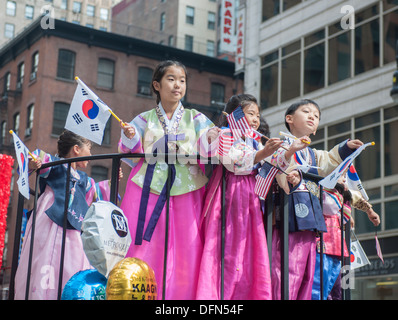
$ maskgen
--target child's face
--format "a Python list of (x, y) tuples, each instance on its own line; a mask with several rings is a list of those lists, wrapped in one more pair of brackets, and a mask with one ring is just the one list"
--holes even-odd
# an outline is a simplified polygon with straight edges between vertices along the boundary
[(301, 105), (293, 114), (286, 116), (286, 121), (289, 125), (291, 133), (298, 137), (307, 136), (312, 135), (310, 134), (315, 134), (319, 124), (320, 115), (318, 109), (315, 105), (311, 104)]
[(166, 71), (160, 82), (154, 81), (153, 84), (155, 89), (159, 92), (161, 99), (162, 105), (166, 105), (169, 103), (175, 103), (181, 100), (185, 96), (186, 90), (186, 75), (184, 69), (180, 67), (176, 66), (169, 66)]
[(243, 111), (247, 120), (249, 125), (255, 130), (256, 130), (259, 128), (260, 124), (260, 114), (258, 105), (254, 103), (251, 103), (243, 108)]
[[(82, 157), (91, 156), (91, 143), (86, 143), (88, 144), (83, 144), (80, 148), (78, 145), (78, 148), (76, 152), (78, 154), (75, 156), (79, 157)], [(80, 162), (76, 162), (76, 167), (82, 168), (86, 168), (88, 164), (88, 161), (78, 161)]]

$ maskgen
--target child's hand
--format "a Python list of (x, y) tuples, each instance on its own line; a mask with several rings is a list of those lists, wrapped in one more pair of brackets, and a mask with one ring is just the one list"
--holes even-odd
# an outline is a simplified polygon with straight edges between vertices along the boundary
[(363, 145), (363, 142), (357, 139), (353, 140), (349, 140), (347, 143), (347, 146), (351, 149), (355, 150), (356, 149)]
[(367, 214), (370, 221), (375, 225), (373, 226), (378, 226), (380, 223), (380, 218), (378, 214), (371, 208), (367, 211)]
[(28, 166), (29, 170), (38, 170), (42, 165), (42, 161), (41, 159), (37, 157), (36, 160), (35, 160), (31, 158), (29, 160)]
[(123, 177), (123, 172), (122, 168), (119, 168), (119, 182)]
[(287, 181), (294, 187), (299, 184), (301, 180), (300, 173), (296, 170), (293, 171), (287, 175)]
[(295, 152), (306, 148), (311, 143), (311, 139), (307, 136), (303, 136), (303, 137), (296, 139), (293, 142), (289, 149), (290, 149)]
[(221, 130), (220, 128), (216, 127), (212, 127), (212, 128), (208, 130), (207, 135), (208, 143), (210, 144), (216, 140)]
[(277, 138), (271, 138), (266, 142), (265, 147), (266, 148), (271, 152), (271, 154), (273, 153), (280, 148), (283, 142), (281, 139)]
[(121, 128), (122, 128), (125, 135), (128, 139), (132, 139), (135, 135), (135, 131), (134, 127), (127, 123), (121, 121), (120, 124)]

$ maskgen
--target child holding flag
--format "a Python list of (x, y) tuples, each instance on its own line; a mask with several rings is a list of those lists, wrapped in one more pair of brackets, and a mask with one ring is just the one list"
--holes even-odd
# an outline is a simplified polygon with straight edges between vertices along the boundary
[[(297, 299), (310, 300), (312, 288), (315, 264), (316, 232), (327, 232), (318, 197), (319, 188), (316, 183), (301, 178), (296, 168), (303, 165), (303, 161), (307, 163), (310, 173), (326, 176), (331, 172), (347, 157), (363, 144), (360, 140), (346, 140), (329, 151), (314, 150), (307, 146), (310, 141), (309, 135), (316, 133), (319, 124), (321, 112), (319, 107), (313, 100), (305, 99), (291, 105), (285, 113), (285, 124), (290, 133), (297, 139), (287, 138), (286, 145), (290, 150), (281, 149), (277, 151), (271, 162), (289, 174), (289, 176), (278, 174), (276, 178), (279, 185), (289, 196), (289, 299), (295, 300)], [(272, 248), (272, 282), (274, 299), (279, 299), (281, 290), (280, 284), (281, 268), (280, 263), (281, 241), (278, 227), (279, 217), (276, 217), (276, 226), (273, 231)]]
[[(169, 154), (169, 159), (171, 174), (171, 185), (169, 203), (169, 220), (167, 225), (166, 183), (168, 175), (168, 166), (160, 156), (156, 158), (142, 159), (131, 170), (121, 207), (128, 219), (130, 231), (134, 242), (130, 247), (126, 257), (135, 257), (143, 260), (154, 270), (158, 289), (158, 299), (195, 299), (200, 260), (203, 249), (203, 240), (199, 232), (200, 215), (202, 210), (204, 187), (208, 180), (204, 172), (204, 166), (198, 163), (196, 159), (180, 161), (174, 155), (195, 155), (199, 153), (207, 158), (209, 151), (208, 137), (217, 135), (217, 129), (211, 129), (215, 126), (205, 115), (193, 109), (185, 109), (180, 101), (186, 93), (187, 73), (185, 66), (179, 62), (166, 60), (160, 63), (153, 73), (152, 88), (157, 98), (157, 106), (153, 109), (137, 116), (129, 123), (121, 122), (121, 139), (119, 143), (119, 151), (123, 153)], [(164, 271), (165, 257), (167, 257), (166, 267)], [(168, 237), (165, 241), (165, 235), (168, 230)], [(163, 283), (164, 276), (167, 282)]]
[[(265, 299), (271, 299), (271, 283), (267, 245), (262, 217), (262, 212), (259, 198), (254, 192), (256, 182), (257, 164), (278, 149), (282, 142), (279, 138), (269, 139), (264, 148), (259, 141), (253, 139), (252, 133), (249, 129), (247, 136), (242, 131), (238, 139), (233, 139), (231, 144), (226, 143), (222, 146), (219, 158), (222, 164), (216, 167), (207, 187), (202, 217), (202, 227), (204, 234), (205, 242), (199, 277), (197, 299), (221, 299), (221, 280), (224, 286), (224, 299), (228, 300)], [(236, 110), (243, 111), (243, 116), (251, 129), (258, 130), (260, 123), (260, 110), (256, 99), (252, 95), (246, 94), (231, 96), (226, 105), (225, 111), (232, 117), (236, 115)], [(226, 169), (225, 174), (225, 238), (222, 238), (222, 195), (223, 165)], [(231, 129), (222, 128), (221, 134), (234, 136), (230, 129), (234, 130), (230, 122)], [(221, 248), (225, 240), (225, 251), (222, 257)], [(224, 271), (220, 268), (222, 260), (225, 261)], [(220, 279), (222, 270), (224, 274), (224, 279)], [(225, 120), (223, 126), (227, 125)], [(220, 136), (219, 141), (224, 137)]]
[[(53, 156), (38, 149), (33, 152), (35, 159), (29, 158), (29, 170), (39, 170), (41, 194), (37, 202), (35, 229), (28, 299), (41, 300), (57, 300), (62, 237), (63, 233), (63, 223), (67, 169), (67, 164), (50, 167), (40, 170), (42, 164), (62, 159), (90, 156), (91, 141), (66, 130), (60, 136), (58, 142), (58, 156)], [(87, 209), (94, 200), (99, 200), (99, 194), (103, 195), (103, 200), (109, 200), (109, 180), (103, 181), (96, 185), (95, 181), (77, 168), (87, 168), (88, 160), (71, 163), (70, 196), (67, 218), (68, 223), (66, 234), (63, 276), (63, 286), (76, 272), (91, 268), (90, 264), (85, 255), (80, 234), (80, 228)], [(19, 264), (15, 279), (15, 299), (25, 299), (32, 230), (32, 214), (28, 221)]]

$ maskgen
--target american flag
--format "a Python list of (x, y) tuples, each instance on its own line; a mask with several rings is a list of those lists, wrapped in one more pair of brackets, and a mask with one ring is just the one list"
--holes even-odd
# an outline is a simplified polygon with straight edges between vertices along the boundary
[(219, 137), (219, 141), (218, 154), (221, 156), (226, 156), (228, 153), (233, 144), (234, 140), (231, 130), (227, 129), (223, 129), (220, 133)]
[(227, 120), (230, 127), (232, 131), (234, 139), (237, 140), (243, 135), (250, 137), (252, 134), (252, 129), (249, 125), (246, 118), (242, 108), (241, 106), (238, 106), (232, 113), (227, 116)]
[(264, 199), (265, 199), (267, 195), (271, 185), (279, 169), (276, 167), (267, 162), (265, 162), (256, 177), (256, 182), (254, 192), (260, 197)]

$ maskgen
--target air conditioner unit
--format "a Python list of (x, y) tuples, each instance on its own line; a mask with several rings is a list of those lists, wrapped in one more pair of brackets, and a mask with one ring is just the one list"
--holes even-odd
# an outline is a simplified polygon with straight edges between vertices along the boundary
[(145, 95), (151, 95), (151, 89), (148, 87), (144, 86), (140, 86), (139, 93)]
[(32, 81), (36, 79), (37, 77), (37, 72), (32, 72), (30, 75), (30, 81)]
[(32, 130), (32, 128), (26, 128), (25, 131), (25, 137), (27, 137), (31, 136)]
[(22, 82), (17, 82), (16, 87), (17, 90), (22, 90)]

